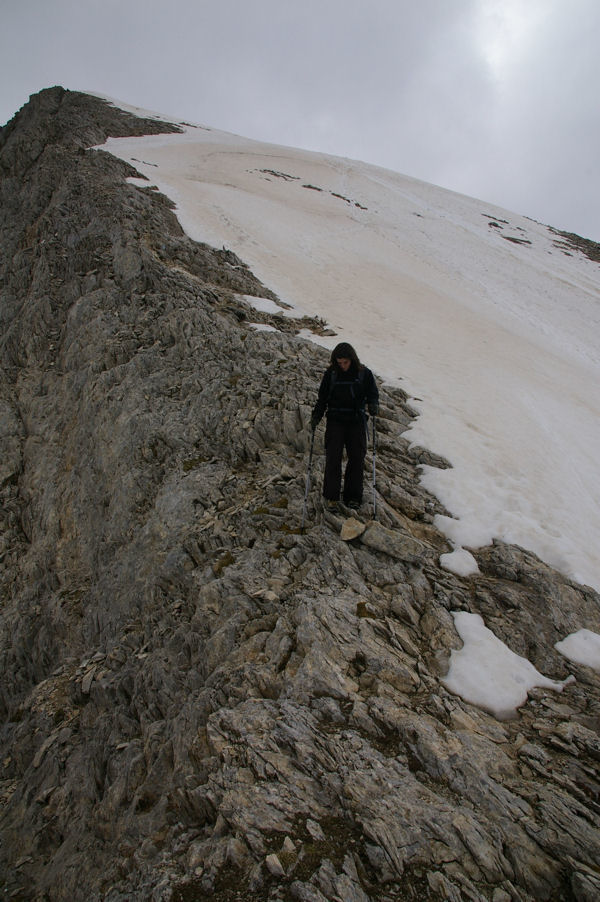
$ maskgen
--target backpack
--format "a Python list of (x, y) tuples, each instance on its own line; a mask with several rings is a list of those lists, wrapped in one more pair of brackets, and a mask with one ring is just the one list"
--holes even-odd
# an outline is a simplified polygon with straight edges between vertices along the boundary
[(336, 383), (338, 382), (338, 373), (334, 368), (331, 373), (328, 397), (328, 406), (329, 410), (333, 410), (347, 418), (357, 419), (364, 414), (366, 399), (363, 392), (362, 399), (356, 398), (354, 388), (355, 385), (362, 387), (364, 383), (365, 373), (364, 367), (359, 369), (356, 379), (351, 382), (346, 383), (350, 388), (350, 392), (354, 403), (352, 407), (331, 407), (330, 403)]

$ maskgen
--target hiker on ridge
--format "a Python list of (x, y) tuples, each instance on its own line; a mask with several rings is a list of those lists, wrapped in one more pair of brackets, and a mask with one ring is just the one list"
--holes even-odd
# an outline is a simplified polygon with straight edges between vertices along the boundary
[(372, 371), (361, 364), (353, 347), (344, 341), (335, 347), (331, 355), (330, 365), (323, 375), (318, 394), (318, 399), (311, 416), (311, 427), (314, 431), (325, 413), (327, 418), (325, 434), (325, 450), (326, 454), (323, 493), (328, 509), (335, 509), (339, 500), (342, 481), (342, 460), (344, 447), (348, 453), (343, 485), (343, 502), (348, 508), (358, 509), (362, 503), (363, 489), (363, 468), (367, 447), (367, 418), (365, 406), (372, 417), (378, 414), (378, 390)]

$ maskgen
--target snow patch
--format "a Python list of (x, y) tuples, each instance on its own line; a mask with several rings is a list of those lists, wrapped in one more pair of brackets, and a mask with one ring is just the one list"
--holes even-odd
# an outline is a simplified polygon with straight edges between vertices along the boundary
[(572, 662), (588, 666), (600, 672), (600, 635), (587, 629), (583, 629), (571, 634), (561, 641), (556, 643), (554, 647)]
[(128, 184), (134, 185), (134, 186), (142, 188), (147, 188), (152, 187), (152, 183), (146, 178), (129, 177), (126, 180)]
[(268, 324), (258, 323), (247, 323), (250, 327), (257, 331), (268, 332), (276, 332), (280, 331), (273, 326)]
[(293, 318), (297, 318), (303, 315), (295, 308), (284, 308), (276, 302), (267, 298), (256, 297), (248, 295), (241, 295), (241, 300), (258, 311), (273, 315), (280, 315)]
[(476, 574), (480, 572), (477, 562), (471, 553), (465, 549), (461, 548), (456, 548), (453, 552), (444, 554), (440, 556), (440, 567), (459, 576), (466, 577)]
[(452, 651), (449, 672), (442, 682), (450, 691), (467, 701), (489, 712), (499, 719), (507, 719), (516, 716), (517, 709), (527, 701), (527, 692), (535, 687), (545, 688), (561, 692), (565, 685), (575, 680), (572, 676), (563, 681), (554, 681), (539, 673), (529, 661), (513, 652), (486, 627), (480, 615), (462, 612), (453, 612), (456, 629), (464, 643), (463, 649)]

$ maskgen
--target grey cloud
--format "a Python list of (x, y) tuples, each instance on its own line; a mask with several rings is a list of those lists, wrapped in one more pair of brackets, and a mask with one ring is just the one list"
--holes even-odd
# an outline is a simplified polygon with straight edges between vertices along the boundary
[[(292, 4), (274, 0), (170, 0), (106, 0), (102, 4), (57, 0), (4, 0), (0, 41), (0, 119), (5, 122), (32, 92), (52, 84), (104, 93), (132, 104), (259, 139), (362, 159), (459, 191), (600, 239), (597, 166), (599, 125), (596, 102), (600, 9), (595, 0), (572, 0), (571, 4), (548, 0), (525, 54), (516, 55), (500, 79), (492, 69), (481, 45), (481, 16), (495, 10), (494, 0), (370, 0), (309, 0)], [(496, 6), (504, 15), (511, 3)]]

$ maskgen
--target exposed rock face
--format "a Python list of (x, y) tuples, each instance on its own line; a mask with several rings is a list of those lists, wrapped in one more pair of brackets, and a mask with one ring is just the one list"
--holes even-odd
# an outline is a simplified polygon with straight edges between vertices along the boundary
[[(129, 116), (93, 98), (55, 88), (37, 95), (0, 134), (2, 382), (0, 386), (2, 807), (0, 817), (5, 896), (14, 899), (333, 900), (574, 900), (590, 902), (600, 896), (599, 674), (565, 661), (552, 645), (582, 626), (600, 632), (600, 601), (594, 592), (567, 580), (522, 549), (496, 544), (475, 554), (482, 574), (465, 580), (439, 568), (439, 555), (450, 550), (431, 524), (439, 505), (417, 483), (421, 449), (411, 452), (400, 433), (413, 415), (402, 392), (383, 388), (378, 449), (378, 519), (347, 542), (339, 538), (343, 520), (321, 510), (317, 459), (305, 534), (301, 534), (309, 414), (327, 354), (293, 335), (302, 323), (255, 314), (285, 331), (261, 334), (249, 328), (240, 295), (272, 296), (233, 254), (194, 244), (184, 236), (164, 196), (125, 183), (132, 169), (104, 152), (86, 149), (112, 135), (168, 130), (170, 126)], [(515, 720), (502, 723), (448, 693), (440, 682), (457, 639), (451, 610), (478, 612), (501, 639), (552, 679), (577, 678), (560, 696), (537, 690)]]

